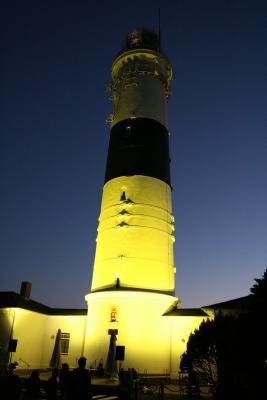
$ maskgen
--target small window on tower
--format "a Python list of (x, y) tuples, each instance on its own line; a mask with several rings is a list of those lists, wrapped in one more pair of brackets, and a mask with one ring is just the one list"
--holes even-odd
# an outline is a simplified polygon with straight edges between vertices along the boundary
[(129, 136), (130, 136), (131, 132), (131, 126), (127, 126), (125, 130), (126, 135)]
[(126, 193), (124, 190), (121, 195), (121, 196), (120, 200), (123, 201), (127, 200), (126, 199)]

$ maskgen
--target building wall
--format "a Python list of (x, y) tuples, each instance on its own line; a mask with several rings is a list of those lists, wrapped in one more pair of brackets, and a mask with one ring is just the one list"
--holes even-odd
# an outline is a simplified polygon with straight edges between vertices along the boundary
[[(197, 316), (162, 316), (166, 311), (177, 303), (176, 297), (152, 293), (120, 291), (122, 292), (103, 292), (93, 293), (87, 296), (88, 306), (88, 321), (86, 316), (75, 316), (71, 315), (61, 316), (52, 316), (18, 308), (6, 308), (0, 310), (0, 352), (2, 367), (7, 365), (9, 355), (7, 350), (10, 337), (18, 340), (16, 352), (12, 354), (12, 362), (17, 361), (20, 369), (48, 369), (52, 354), (58, 329), (63, 333), (70, 333), (69, 355), (61, 355), (61, 361), (69, 364), (70, 368), (76, 368), (78, 358), (84, 354), (87, 358), (87, 365), (97, 365), (99, 361), (106, 362), (110, 337), (108, 333), (108, 329), (118, 329), (117, 345), (125, 346), (125, 360), (122, 365), (125, 369), (134, 367), (141, 373), (170, 373), (173, 379), (178, 377), (180, 358), (186, 348), (186, 344), (190, 334), (198, 327), (205, 317)], [(115, 321), (111, 322), (111, 311), (115, 312)]]
[[(109, 329), (118, 329), (117, 341), (116, 345), (125, 346), (125, 359), (122, 366), (126, 369), (133, 368), (140, 372), (155, 373), (169, 373), (171, 368), (170, 361), (171, 341), (170, 320), (162, 315), (169, 309), (175, 306), (178, 301), (176, 297), (154, 293), (135, 291), (106, 291), (102, 292), (92, 293), (86, 297), (88, 304), (88, 321), (86, 334), (85, 355), (89, 360), (99, 362), (102, 358), (105, 364), (108, 352), (110, 337), (108, 333)], [(115, 320), (112, 322), (111, 313), (115, 313)]]
[(77, 359), (83, 355), (84, 339), (86, 323), (86, 316), (48, 316), (48, 322), (45, 328), (45, 335), (43, 347), (44, 350), (42, 354), (42, 364), (48, 366), (52, 355), (52, 354), (58, 329), (61, 329), (61, 333), (70, 333), (70, 338), (69, 351), (68, 355), (62, 355), (61, 358), (62, 363), (67, 362), (71, 368), (75, 368), (77, 365)]
[[(174, 218), (171, 213), (171, 191), (169, 185), (156, 178), (142, 176), (126, 176), (113, 179), (104, 185), (101, 211), (99, 222), (97, 243), (92, 283), (92, 291), (114, 286), (118, 277), (121, 285), (126, 287), (151, 289), (162, 291), (174, 292), (174, 280), (175, 272), (173, 256), (174, 231), (173, 222)], [(126, 195), (126, 201), (121, 200), (122, 193)]]
[(169, 319), (171, 326), (171, 378), (177, 378), (178, 373), (180, 370), (180, 363), (182, 354), (186, 351), (186, 347), (190, 334), (194, 332), (198, 328), (202, 321), (207, 319), (209, 317), (197, 316), (166, 316), (167, 319)]
[(52, 316), (18, 308), (11, 308), (9, 309), (2, 309), (0, 314), (1, 318), (1, 332), (3, 332), (2, 326), (10, 327), (6, 331), (5, 335), (1, 334), (1, 338), (3, 337), (4, 346), (2, 351), (5, 361), (8, 356), (7, 352), (9, 339), (12, 331), (12, 338), (18, 340), (16, 352), (12, 354), (12, 362), (17, 361), (19, 365), (18, 369), (44, 369), (48, 368), (52, 354), (58, 329), (66, 333), (70, 333), (69, 355), (62, 355), (62, 362), (67, 362), (71, 368), (76, 368), (77, 360), (83, 353), (84, 336), (86, 323), (86, 316)]
[(112, 89), (114, 104), (113, 114), (111, 120), (112, 127), (117, 123), (128, 118), (140, 118), (144, 117), (152, 119), (159, 122), (165, 126), (168, 127), (167, 116), (166, 103), (170, 90), (169, 86), (172, 76), (172, 72), (171, 67), (166, 57), (159, 53), (148, 49), (135, 49), (124, 52), (117, 57), (112, 66)]
[(5, 369), (9, 359), (8, 347), (10, 338), (11, 338), (12, 329), (14, 314), (14, 310), (11, 308), (7, 308), (3, 309), (0, 309), (0, 372)]
[(12, 338), (18, 340), (16, 352), (12, 354), (12, 362), (17, 361), (19, 364), (19, 368), (25, 369), (30, 368), (32, 369), (45, 367), (41, 363), (43, 348), (45, 328), (47, 322), (47, 316), (39, 313), (26, 310), (19, 308), (15, 308), (12, 310), (13, 314), (13, 327)]

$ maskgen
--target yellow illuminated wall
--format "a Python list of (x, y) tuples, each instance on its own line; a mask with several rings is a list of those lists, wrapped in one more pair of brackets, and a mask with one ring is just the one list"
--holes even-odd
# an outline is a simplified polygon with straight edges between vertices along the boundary
[[(173, 378), (177, 377), (181, 355), (186, 349), (186, 344), (190, 333), (197, 329), (204, 318), (200, 316), (164, 316), (165, 311), (176, 307), (178, 299), (172, 296), (146, 292), (121, 290), (121, 291), (109, 291), (93, 293), (87, 296), (88, 306), (88, 321), (86, 316), (64, 315), (48, 315), (19, 308), (9, 308), (1, 309), (0, 317), (5, 319), (10, 329), (9, 336), (18, 340), (16, 352), (12, 354), (12, 360), (19, 363), (18, 369), (48, 369), (58, 328), (63, 332), (70, 333), (70, 343), (68, 355), (61, 355), (62, 362), (67, 362), (72, 369), (76, 367), (78, 358), (82, 355), (87, 356), (87, 366), (96, 364), (100, 361), (106, 362), (110, 336), (108, 334), (108, 329), (118, 329), (117, 345), (125, 346), (125, 360), (122, 365), (125, 369), (134, 367), (141, 373), (170, 373)], [(111, 322), (111, 312), (115, 313), (115, 321)], [(5, 347), (7, 351), (8, 340)]]
[(171, 351), (170, 355), (172, 368), (171, 369), (171, 374), (173, 378), (177, 377), (177, 374), (180, 369), (180, 363), (182, 354), (186, 351), (186, 347), (190, 334), (194, 332), (198, 328), (202, 321), (207, 319), (207, 317), (199, 316), (166, 316), (166, 319), (168, 319), (171, 326)]
[(61, 358), (62, 362), (67, 362), (71, 368), (77, 367), (77, 359), (83, 355), (84, 347), (84, 339), (86, 323), (86, 316), (76, 316), (73, 315), (69, 316), (49, 316), (49, 325), (48, 323), (45, 332), (47, 340), (46, 341), (46, 345), (44, 345), (43, 360), (44, 364), (50, 361), (52, 351), (55, 341), (56, 334), (58, 329), (61, 329), (61, 332), (71, 333), (70, 334), (69, 352), (68, 355), (62, 355)]
[[(88, 359), (92, 360), (96, 359), (98, 363), (102, 359), (106, 361), (109, 343), (108, 329), (118, 329), (117, 341), (117, 345), (125, 346), (125, 359), (122, 366), (127, 369), (133, 367), (140, 372), (159, 373), (169, 373), (171, 369), (170, 358), (171, 345), (170, 324), (170, 320), (162, 315), (168, 308), (176, 306), (178, 299), (171, 296), (154, 293), (134, 291), (108, 291), (89, 294), (86, 298), (88, 302), (88, 325), (86, 335), (86, 343), (85, 354)], [(116, 321), (111, 321), (111, 311), (115, 309), (116, 317)]]
[[(134, 176), (126, 177), (122, 176), (107, 182), (104, 187), (98, 231), (97, 243), (92, 285), (92, 291), (114, 286), (118, 277), (122, 286), (132, 288), (140, 288), (174, 292), (174, 278), (175, 270), (173, 262), (173, 248), (174, 238), (173, 233), (174, 229), (173, 224), (174, 219), (171, 213), (171, 191), (169, 186), (161, 180), (144, 176)], [(123, 192), (126, 200), (121, 200)]]
[(12, 329), (12, 338), (18, 339), (16, 352), (12, 354), (12, 361), (17, 361), (19, 365), (19, 369), (31, 369), (48, 368), (52, 354), (58, 329), (61, 329), (62, 332), (70, 333), (69, 355), (62, 355), (62, 362), (68, 362), (71, 368), (76, 367), (78, 358), (83, 354), (84, 340), (86, 321), (86, 316), (53, 316), (18, 308), (9, 309)]

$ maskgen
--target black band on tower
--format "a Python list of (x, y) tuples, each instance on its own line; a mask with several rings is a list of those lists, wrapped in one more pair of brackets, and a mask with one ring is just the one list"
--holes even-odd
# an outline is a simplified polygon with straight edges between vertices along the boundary
[(111, 129), (105, 179), (105, 183), (114, 178), (124, 176), (140, 175), (153, 177), (161, 180), (170, 185), (170, 175), (169, 142), (167, 129), (160, 123), (148, 118), (136, 118), (134, 119), (127, 119), (118, 123)]

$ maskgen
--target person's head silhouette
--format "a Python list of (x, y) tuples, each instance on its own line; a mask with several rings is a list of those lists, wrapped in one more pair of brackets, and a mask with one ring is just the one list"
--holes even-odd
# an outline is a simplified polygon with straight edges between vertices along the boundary
[(78, 365), (80, 369), (84, 369), (85, 368), (87, 359), (84, 357), (80, 357), (78, 361)]

